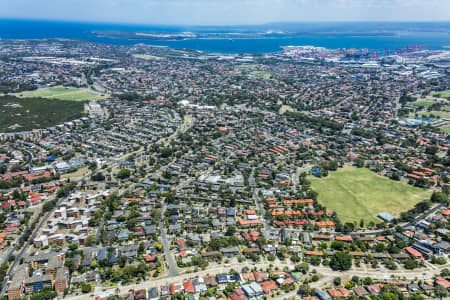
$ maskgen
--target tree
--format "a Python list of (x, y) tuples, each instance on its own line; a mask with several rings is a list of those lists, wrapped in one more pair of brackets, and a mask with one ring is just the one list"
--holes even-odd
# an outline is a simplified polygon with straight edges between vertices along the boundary
[(333, 281), (334, 285), (337, 286), (341, 285), (341, 278), (339, 277), (335, 277)]
[(435, 203), (442, 203), (447, 201), (448, 200), (448, 196), (445, 193), (434, 191), (431, 197), (431, 201)]
[(142, 242), (139, 244), (138, 253), (144, 253), (145, 251), (145, 244)]
[(2, 164), (0, 164), (0, 174), (2, 174), (6, 173), (7, 169), (7, 166)]
[(125, 179), (129, 177), (130, 177), (131, 172), (129, 171), (131, 170), (126, 169), (122, 169), (118, 172), (117, 177), (120, 179)]
[(437, 297), (439, 297), (439, 299), (443, 299), (443, 297), (447, 297), (449, 293), (448, 293), (447, 289), (446, 289), (442, 286), (441, 285), (437, 285), (436, 287), (436, 291), (435, 292)]
[(331, 243), (330, 247), (335, 250), (343, 250), (345, 247), (345, 243), (342, 241), (336, 241), (336, 240)]
[(91, 178), (92, 181), (103, 181), (105, 180), (105, 176), (100, 172), (96, 172), (98, 173), (92, 175)]
[(34, 293), (30, 296), (30, 300), (37, 300), (54, 299), (57, 295), (55, 291), (54, 291), (49, 287), (46, 287), (36, 293)]
[(425, 149), (425, 151), (426, 154), (432, 155), (436, 154), (439, 150), (440, 149), (436, 146), (432, 146)]
[(417, 266), (417, 261), (412, 259), (408, 259), (404, 264), (404, 267), (409, 270), (415, 269)]
[(155, 247), (158, 251), (162, 251), (163, 245), (161, 243), (157, 242), (156, 244), (155, 242)]
[(67, 267), (71, 272), (73, 271), (75, 266), (74, 262), (72, 258), (66, 258), (64, 263), (65, 267)]
[(309, 263), (316, 266), (320, 265), (321, 261), (320, 257), (318, 256), (311, 256), (309, 259)]
[(96, 162), (95, 161), (93, 162), (89, 162), (88, 165), (89, 170), (93, 171), (97, 169), (97, 167), (98, 167)]
[(343, 231), (344, 232), (348, 233), (349, 232), (353, 232), (355, 228), (355, 225), (352, 223), (348, 222), (344, 224)]
[(420, 213), (421, 213), (425, 211), (431, 207), (431, 203), (428, 201), (424, 201), (417, 203), (415, 206), (415, 210)]
[(299, 262), (301, 259), (299, 255), (295, 253), (295, 254), (292, 255), (290, 259), (291, 259), (292, 262)]
[(167, 179), (171, 179), (172, 175), (170, 171), (166, 170), (164, 172), (163, 170), (162, 176)]
[(184, 293), (182, 292), (177, 292), (173, 294), (171, 298), (173, 300), (181, 300), (185, 299)]
[(68, 248), (72, 251), (76, 251), (74, 250), (78, 249), (78, 245), (74, 243), (70, 243), (72, 244), (69, 244)]
[(440, 274), (442, 277), (446, 277), (450, 276), (450, 270), (446, 268), (444, 268), (440, 273)]
[(335, 270), (348, 270), (351, 268), (352, 264), (352, 256), (347, 253), (343, 251), (340, 251), (335, 253), (332, 257), (330, 261), (330, 267)]
[(375, 247), (375, 251), (378, 252), (383, 252), (386, 248), (386, 244), (382, 243), (378, 243)]
[(82, 283), (82, 285), (81, 289), (83, 293), (87, 293), (91, 292), (92, 287), (91, 286), (90, 284), (86, 283)]
[(353, 289), (355, 285), (355, 283), (351, 281), (349, 281), (345, 283), (345, 288), (351, 290), (349, 289)]
[(95, 242), (95, 236), (93, 235), (88, 235), (88, 237), (86, 239), (86, 243), (85, 243), (87, 247), (88, 247), (92, 246)]
[(436, 264), (443, 265), (447, 263), (447, 259), (444, 257), (437, 257), (433, 255), (431, 258), (431, 262), (432, 264)]
[(306, 284), (301, 284), (299, 288), (297, 293), (301, 295), (302, 295), (306, 296), (310, 294), (311, 290), (311, 288)]
[(226, 236), (231, 236), (235, 234), (236, 232), (236, 228), (233, 226), (229, 226), (228, 228), (227, 226)]
[(304, 262), (295, 266), (295, 270), (298, 272), (303, 272), (301, 273), (306, 274), (308, 272), (309, 268), (309, 264), (306, 262)]
[(396, 294), (387, 292), (384, 292), (380, 294), (379, 299), (384, 300), (398, 300), (399, 298)]
[(358, 159), (355, 159), (354, 164), (359, 168), (363, 168), (364, 166), (364, 160), (360, 158), (356, 158)]

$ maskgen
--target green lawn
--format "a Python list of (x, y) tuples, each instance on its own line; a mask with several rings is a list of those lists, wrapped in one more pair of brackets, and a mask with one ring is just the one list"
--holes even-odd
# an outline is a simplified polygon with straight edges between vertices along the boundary
[(342, 222), (351, 222), (355, 221), (359, 223), (360, 219), (364, 219), (366, 224), (371, 221), (378, 222), (377, 214), (381, 212), (388, 212), (395, 216), (399, 216), (400, 212), (405, 211), (411, 208), (418, 202), (425, 199), (429, 199), (432, 192), (414, 187), (402, 182), (394, 181), (382, 176), (380, 176), (365, 168), (346, 167), (335, 172), (330, 172), (329, 176), (323, 179), (311, 177), (312, 186), (314, 190), (318, 192), (318, 196), (319, 202), (326, 206), (329, 213), (335, 210)]
[(448, 125), (440, 127), (440, 131), (447, 134), (450, 134), (450, 125)]
[(411, 103), (412, 105), (422, 107), (426, 107), (424, 108), (430, 107), (434, 102), (432, 101), (422, 100), (418, 100), (416, 101)]
[(417, 114), (422, 116), (429, 117), (431, 116), (429, 115), (439, 116), (441, 118), (450, 118), (450, 111), (432, 111), (430, 112), (420, 112)]
[(265, 80), (269, 80), (272, 76), (271, 73), (263, 71), (253, 71), (249, 73), (250, 76), (263, 79)]
[(432, 96), (437, 96), (441, 98), (449, 98), (450, 96), (450, 91), (442, 91), (440, 92), (433, 92), (429, 94)]
[(38, 97), (51, 99), (68, 100), (73, 101), (98, 100), (106, 97), (89, 92), (87, 89), (81, 88), (73, 88), (57, 87), (52, 88), (45, 88), (32, 91), (28, 91), (16, 94), (16, 96), (23, 98), (29, 98)]
[(143, 59), (146, 60), (160, 60), (164, 58), (160, 57), (146, 54), (134, 54), (133, 56), (137, 58)]
[(410, 103), (410, 105), (427, 108), (434, 104), (435, 103), (440, 103), (445, 105), (447, 102), (446, 98), (450, 97), (450, 91), (446, 91), (442, 92), (436, 92), (430, 93), (430, 95), (424, 97), (420, 97), (415, 101)]

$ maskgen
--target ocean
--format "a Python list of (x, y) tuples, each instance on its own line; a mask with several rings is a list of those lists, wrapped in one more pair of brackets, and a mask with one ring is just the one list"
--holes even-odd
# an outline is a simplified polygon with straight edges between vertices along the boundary
[[(425, 49), (450, 49), (450, 23), (335, 23), (307, 23), (294, 25), (299, 35), (287, 37), (261, 38), (251, 39), (199, 39), (168, 41), (131, 40), (125, 39), (97, 37), (90, 32), (94, 30), (145, 31), (180, 32), (184, 31), (203, 32), (251, 32), (257, 30), (258, 26), (244, 27), (207, 27), (157, 26), (132, 25), (51, 21), (43, 21), (0, 19), (0, 39), (30, 39), (57, 38), (80, 39), (95, 42), (112, 44), (129, 45), (140, 43), (165, 46), (173, 48), (184, 48), (208, 52), (223, 53), (267, 53), (281, 51), (281, 46), (296, 45), (307, 45), (318, 46), (332, 49), (341, 48), (367, 48), (371, 50), (383, 51), (387, 49), (393, 50), (414, 45), (423, 45)], [(359, 32), (366, 30), (370, 32), (387, 32), (389, 35), (381, 35), (369, 36), (347, 34), (357, 27)], [(261, 25), (262, 30), (273, 27), (279, 30), (287, 28), (292, 31), (293, 24), (278, 24), (270, 25)], [(333, 30), (330, 34), (323, 32)]]

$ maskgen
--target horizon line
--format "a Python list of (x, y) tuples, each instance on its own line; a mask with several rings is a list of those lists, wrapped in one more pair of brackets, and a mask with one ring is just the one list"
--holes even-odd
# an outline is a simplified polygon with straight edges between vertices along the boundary
[(450, 23), (450, 20), (389, 20), (391, 21), (383, 20), (372, 20), (368, 21), (358, 20), (342, 20), (320, 21), (281, 21), (261, 23), (237, 24), (231, 24), (227, 25), (223, 24), (179, 24), (171, 23), (173, 24), (163, 23), (131, 23), (116, 21), (118, 22), (110, 21), (97, 21), (77, 20), (73, 19), (69, 20), (55, 19), (28, 18), (18, 17), (6, 17), (0, 16), (1, 21), (9, 20), (11, 21), (50, 22), (73, 23), (89, 24), (110, 25), (139, 26), (155, 26), (178, 27), (229, 27), (252, 26), (263, 26), (281, 24), (304, 24), (349, 23), (365, 23), (369, 24), (380, 23), (396, 23), (400, 24), (405, 23)]

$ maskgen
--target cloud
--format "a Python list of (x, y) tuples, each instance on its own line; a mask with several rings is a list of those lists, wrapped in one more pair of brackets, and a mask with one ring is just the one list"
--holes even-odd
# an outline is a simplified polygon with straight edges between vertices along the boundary
[(212, 24), (216, 25), (245, 24), (258, 24), (270, 22), (303, 21), (402, 21), (449, 20), (450, 0), (58, 0), (0, 0), (0, 17), (94, 21), (157, 24)]

